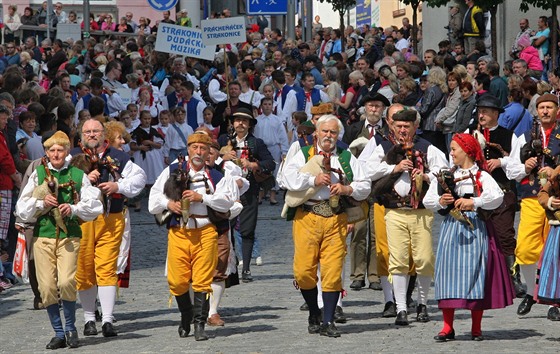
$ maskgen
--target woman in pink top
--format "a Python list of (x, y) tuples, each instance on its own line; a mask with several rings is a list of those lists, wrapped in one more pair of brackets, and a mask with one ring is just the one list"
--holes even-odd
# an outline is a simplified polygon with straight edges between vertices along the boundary
[[(540, 73), (543, 71), (543, 66), (539, 56), (538, 50), (530, 44), (531, 42), (528, 36), (521, 36), (518, 42), (518, 46), (521, 50), (519, 54), (519, 58), (525, 60), (527, 64), (528, 69), (536, 72), (530, 76), (536, 77), (540, 77)], [(534, 75), (538, 74), (538, 76)]]
[(113, 19), (112, 15), (110, 14), (108, 14), (101, 26), (101, 30), (106, 31), (116, 31), (116, 23), (112, 21)]

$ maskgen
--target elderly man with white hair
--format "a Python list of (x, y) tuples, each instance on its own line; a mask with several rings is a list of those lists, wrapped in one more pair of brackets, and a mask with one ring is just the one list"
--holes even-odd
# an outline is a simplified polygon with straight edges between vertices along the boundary
[[(352, 198), (359, 201), (364, 200), (370, 193), (370, 183), (357, 160), (349, 151), (338, 148), (335, 143), (342, 128), (340, 120), (334, 115), (325, 115), (316, 122), (317, 143), (303, 148), (287, 161), (279, 177), (289, 194), (308, 191), (297, 203), (299, 206), (288, 209), (288, 220), (293, 220), (294, 260), (294, 277), (309, 309), (308, 332), (331, 337), (339, 337), (340, 333), (334, 324), (335, 309), (342, 287), (341, 275), (346, 252), (346, 241), (348, 220), (342, 199)], [(317, 299), (317, 270), (320, 265), (321, 271), (322, 295), (324, 304), (322, 321)]]

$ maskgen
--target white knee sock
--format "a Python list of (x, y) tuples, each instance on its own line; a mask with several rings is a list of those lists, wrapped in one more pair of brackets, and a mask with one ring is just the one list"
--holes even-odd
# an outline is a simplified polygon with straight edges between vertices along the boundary
[(84, 320), (86, 323), (90, 321), (96, 322), (95, 321), (96, 300), (97, 294), (97, 286), (92, 286), (90, 289), (84, 290), (78, 292), (80, 300), (84, 313)]
[(406, 294), (409, 277), (408, 275), (398, 274), (393, 274), (392, 276), (393, 286), (393, 290), (395, 298), (397, 309), (397, 313), (401, 311), (407, 311), (406, 298)]
[(213, 292), (210, 297), (210, 298), (209, 316), (211, 316), (218, 313), (217, 311), (220, 304), (223, 293), (225, 290), (225, 281), (221, 281), (219, 282), (213, 282), (211, 285)]
[(380, 280), (383, 292), (384, 297), (384, 301), (385, 303), (389, 302), (393, 302), (394, 298), (393, 297), (393, 289), (391, 284), (388, 280), (388, 276), (380, 276)]
[(527, 295), (533, 295), (536, 279), (536, 264), (529, 264), (527, 265), (520, 265), (520, 270), (526, 283), (527, 287), (527, 292), (526, 290)]
[(116, 296), (116, 286), (98, 286), (98, 293), (100, 301), (102, 312), (102, 324), (107, 322), (112, 323), (113, 321), (113, 313)]
[(418, 304), (421, 304), (426, 305), (432, 278), (431, 276), (426, 276), (419, 275), (417, 276), (418, 294)]
[(321, 310), (324, 306), (322, 294), (321, 277), (320, 271), (320, 267), (319, 265), (317, 272), (317, 280), (318, 278), (317, 285), (318, 292), (317, 299), (318, 306)]

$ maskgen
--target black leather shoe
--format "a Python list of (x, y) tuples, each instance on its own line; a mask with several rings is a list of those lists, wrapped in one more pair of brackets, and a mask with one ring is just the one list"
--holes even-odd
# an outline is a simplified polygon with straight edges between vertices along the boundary
[(243, 271), (242, 274), (242, 282), (246, 283), (254, 281), (250, 271)]
[(300, 311), (309, 311), (309, 308), (306, 302), (305, 302), (300, 306), (299, 310), (300, 308)]
[(66, 347), (66, 340), (62, 338), (57, 337), (53, 337), (50, 342), (46, 345), (46, 349), (50, 349), (53, 350)]
[(355, 280), (351, 283), (350, 288), (353, 290), (359, 290), (364, 287), (365, 287), (365, 280)]
[(117, 336), (117, 332), (114, 327), (112, 323), (108, 322), (107, 322), (102, 325), (102, 333), (104, 337), (112, 337)]
[(471, 335), (471, 340), (476, 341), (483, 341), (484, 339), (485, 338), (481, 335)]
[(308, 333), (312, 334), (316, 334), (320, 333), (321, 327), (321, 321), (320, 316), (310, 315), (308, 319)]
[(556, 307), (550, 307), (547, 314), (547, 319), (553, 321), (560, 321), (560, 312), (558, 308)]
[(438, 335), (433, 338), (437, 341), (435, 342), (443, 342), (455, 340), (455, 332), (453, 328), (451, 332), (446, 334), (447, 333), (442, 332), (438, 333)]
[(526, 295), (522, 301), (519, 305), (517, 310), (517, 314), (522, 316), (528, 314), (531, 310), (532, 306), (537, 302), (533, 299), (532, 295)]
[(334, 316), (334, 322), (337, 323), (346, 323), (347, 321), (347, 319), (344, 313), (342, 308), (340, 306), (336, 306)]
[(98, 334), (98, 330), (97, 332), (95, 321), (88, 321), (85, 325), (84, 330), (83, 332), (84, 336), (91, 336), (96, 335)]
[(183, 325), (180, 325), (178, 328), (178, 332), (180, 337), (183, 338), (187, 337), (190, 332), (190, 325), (188, 328), (184, 328)]
[(417, 306), (417, 322), (429, 322), (430, 320), (430, 318), (427, 310), (427, 306), (422, 304), (421, 304)]
[(321, 325), (320, 334), (322, 336), (327, 336), (332, 338), (336, 338), (341, 336), (340, 332), (338, 330), (333, 322), (329, 322), (331, 323), (323, 324)]
[(203, 341), (208, 340), (209, 337), (208, 336), (205, 331), (204, 324), (205, 323), (195, 323), (194, 326), (194, 336), (196, 341)]
[(79, 345), (78, 334), (76, 330), (72, 331), (70, 331), (66, 332), (66, 343), (69, 348), (77, 348)]
[(403, 310), (399, 312), (398, 313), (395, 321), (395, 325), (400, 326), (405, 326), (409, 325), (407, 313), (408, 312)]
[(390, 301), (385, 304), (385, 306), (382, 315), (383, 318), (393, 318), (397, 316), (396, 310), (396, 306), (394, 302)]
[(381, 291), (382, 290), (382, 286), (381, 286), (380, 282), (370, 282), (369, 285), (369, 289), (377, 291)]

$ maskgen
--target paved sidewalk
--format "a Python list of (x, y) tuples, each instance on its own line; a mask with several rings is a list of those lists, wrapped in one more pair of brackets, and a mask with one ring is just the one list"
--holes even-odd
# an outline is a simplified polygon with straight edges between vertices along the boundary
[[(72, 352), (123, 353), (179, 352), (260, 353), (374, 352), (405, 353), (462, 352), (499, 353), (549, 353), (558, 352), (560, 333), (560, 322), (551, 322), (546, 319), (547, 307), (535, 305), (530, 315), (520, 318), (515, 314), (519, 300), (512, 307), (486, 312), (483, 321), (483, 333), (486, 339), (483, 343), (470, 341), (470, 314), (466, 311), (458, 311), (455, 324), (457, 341), (445, 343), (435, 343), (432, 337), (440, 331), (442, 318), (435, 301), (429, 301), (429, 311), (433, 321), (427, 323), (415, 323), (415, 315), (410, 316), (411, 324), (407, 327), (396, 327), (393, 319), (385, 319), (380, 316), (383, 306), (382, 292), (369, 290), (349, 291), (344, 301), (345, 311), (349, 318), (349, 322), (338, 326), (343, 332), (342, 338), (334, 339), (307, 334), (307, 313), (298, 310), (303, 301), (299, 292), (292, 285), (292, 248), (291, 224), (279, 218), (281, 206), (269, 206), (266, 201), (260, 209), (257, 236), (260, 240), (264, 265), (251, 267), (255, 282), (226, 289), (220, 313), (227, 324), (222, 328), (209, 327), (210, 340), (196, 343), (193, 337), (178, 338), (179, 315), (175, 301), (168, 307), (169, 293), (164, 273), (167, 240), (165, 229), (157, 227), (148, 213), (145, 204), (141, 213), (132, 212), (133, 230), (132, 253), (132, 269), (129, 289), (121, 289), (115, 312), (119, 336), (114, 338), (94, 337), (83, 338), (83, 313), (80, 307), (76, 312), (81, 346)], [(33, 311), (33, 294), (27, 285), (19, 285), (0, 294), (0, 352), (42, 352), (53, 334), (45, 311)], [(437, 244), (437, 228), (442, 220), (439, 216), (434, 224), (434, 244)], [(349, 286), (349, 280), (345, 278), (345, 286)]]

